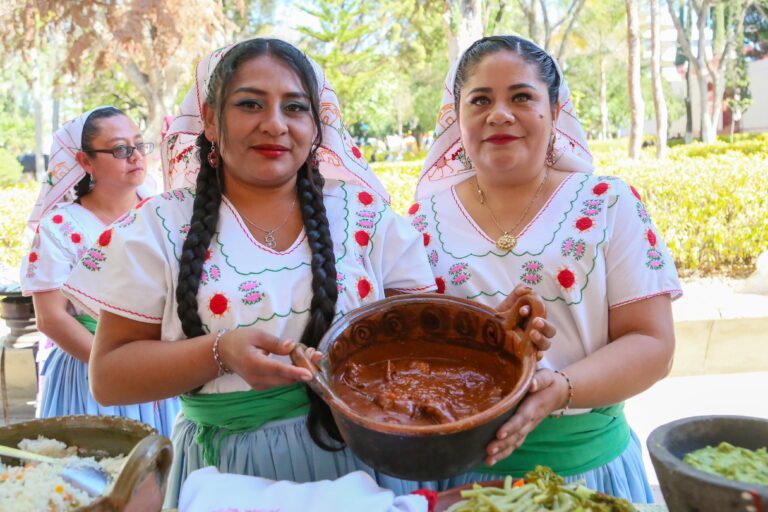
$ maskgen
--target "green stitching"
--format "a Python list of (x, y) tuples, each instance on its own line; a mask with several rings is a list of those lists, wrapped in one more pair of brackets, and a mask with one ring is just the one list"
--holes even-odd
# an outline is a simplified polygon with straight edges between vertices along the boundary
[[(512, 251), (511, 254), (518, 256), (523, 256), (527, 255), (534, 256), (540, 256), (548, 246), (552, 244), (571, 211), (574, 209), (574, 205), (577, 201), (580, 193), (590, 176), (585, 174), (582, 178), (579, 188), (575, 192), (573, 199), (570, 202), (570, 207), (564, 212), (562, 220), (558, 224), (557, 228), (552, 233), (552, 238), (544, 244), (539, 252), (525, 252), (519, 253)], [(458, 256), (449, 251), (446, 247), (444, 242), (442, 233), (439, 228), (440, 222), (437, 216), (435, 196), (430, 197), (432, 205), (433, 217), (435, 221), (435, 230), (438, 234), (438, 238), (444, 253), (449, 255), (455, 259), (464, 259), (470, 257), (486, 257), (492, 255), (499, 257), (507, 256), (510, 252), (498, 253), (492, 249), (484, 254), (478, 254), (472, 253), (462, 256)]]
[[(234, 328), (248, 327), (253, 325), (260, 321), (265, 322), (271, 320), (276, 317), (285, 318), (293, 314), (297, 315), (307, 313), (310, 311), (310, 308), (300, 311), (296, 311), (291, 308), (288, 313), (284, 314), (280, 314), (276, 312), (271, 315), (271, 316), (263, 318), (261, 317), (256, 318), (253, 322), (246, 324), (237, 324)], [(210, 328), (207, 324), (203, 323), (203, 327), (206, 331), (210, 333)]]

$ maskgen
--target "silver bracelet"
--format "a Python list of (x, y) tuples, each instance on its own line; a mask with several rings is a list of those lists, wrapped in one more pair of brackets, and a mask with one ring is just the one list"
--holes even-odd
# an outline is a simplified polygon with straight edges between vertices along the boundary
[(224, 363), (221, 357), (219, 350), (219, 344), (221, 339), (226, 332), (228, 332), (228, 329), (220, 329), (217, 333), (212, 349), (213, 355), (218, 367), (218, 377), (229, 374), (234, 373)]

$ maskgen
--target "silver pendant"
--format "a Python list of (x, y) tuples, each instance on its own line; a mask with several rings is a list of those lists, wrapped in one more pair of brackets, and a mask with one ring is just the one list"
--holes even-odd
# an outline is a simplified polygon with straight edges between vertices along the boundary
[(267, 231), (264, 236), (264, 245), (268, 248), (273, 249), (276, 245), (276, 240), (274, 234), (274, 230), (272, 231)]

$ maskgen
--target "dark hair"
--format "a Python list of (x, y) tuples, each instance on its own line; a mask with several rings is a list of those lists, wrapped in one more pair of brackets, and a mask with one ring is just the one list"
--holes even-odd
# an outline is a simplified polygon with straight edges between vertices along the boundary
[(485, 57), (503, 50), (510, 51), (518, 55), (527, 62), (536, 66), (541, 81), (546, 84), (551, 107), (554, 107), (558, 100), (561, 80), (553, 58), (546, 52), (528, 40), (515, 36), (509, 35), (505, 36), (493, 36), (485, 37), (476, 41), (465, 51), (458, 65), (455, 78), (453, 91), (455, 100), (455, 108), (458, 113), (460, 98), (460, 91), (468, 78), (473, 67), (477, 65)]
[[(100, 131), (96, 121), (121, 115), (125, 116), (126, 114), (120, 110), (111, 106), (95, 109), (87, 118), (84, 123), (81, 141), (81, 146), (82, 151), (87, 153), (92, 149), (91, 145), (94, 139), (99, 135)], [(91, 191), (91, 175), (86, 173), (84, 177), (76, 184), (74, 188), (77, 202)]]
[[(289, 66), (299, 77), (309, 98), (317, 135), (308, 159), (297, 172), (297, 192), (306, 234), (311, 251), (312, 288), (313, 294), (310, 306), (310, 318), (300, 339), (301, 343), (314, 348), (333, 321), (338, 293), (333, 243), (323, 200), (324, 181), (314, 163), (314, 152), (321, 142), (320, 106), (317, 79), (311, 64), (303, 53), (288, 43), (275, 39), (254, 39), (239, 44), (230, 50), (217, 65), (210, 79), (205, 103), (215, 110), (218, 118), (220, 134), (225, 133), (223, 110), (228, 85), (241, 64), (256, 57), (267, 55), (277, 58)], [(197, 296), (205, 255), (217, 226), (222, 195), (221, 165), (214, 169), (208, 161), (211, 144), (202, 132), (197, 138), (198, 154), (201, 166), (197, 179), (191, 226), (182, 249), (176, 297), (178, 304), (177, 311), (185, 334), (189, 337), (205, 335), (199, 314)], [(328, 407), (317, 395), (309, 390), (310, 410), (307, 421), (310, 435), (321, 448), (332, 451), (343, 448), (342, 439)]]

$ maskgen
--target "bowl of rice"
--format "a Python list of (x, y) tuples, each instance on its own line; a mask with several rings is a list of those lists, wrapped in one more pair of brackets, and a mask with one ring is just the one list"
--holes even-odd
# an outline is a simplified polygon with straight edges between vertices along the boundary
[[(172, 457), (172, 450), (170, 441), (145, 424), (127, 418), (83, 415), (34, 420), (0, 427), (0, 444), (41, 454), (61, 460), (61, 466), (57, 463), (30, 463), (7, 457), (0, 457), (0, 509), (5, 512), (22, 511), (71, 511), (88, 512), (160, 510)], [(65, 465), (72, 462), (75, 457), (86, 463), (98, 463), (113, 477), (104, 495), (93, 498), (61, 478), (60, 473)]]

